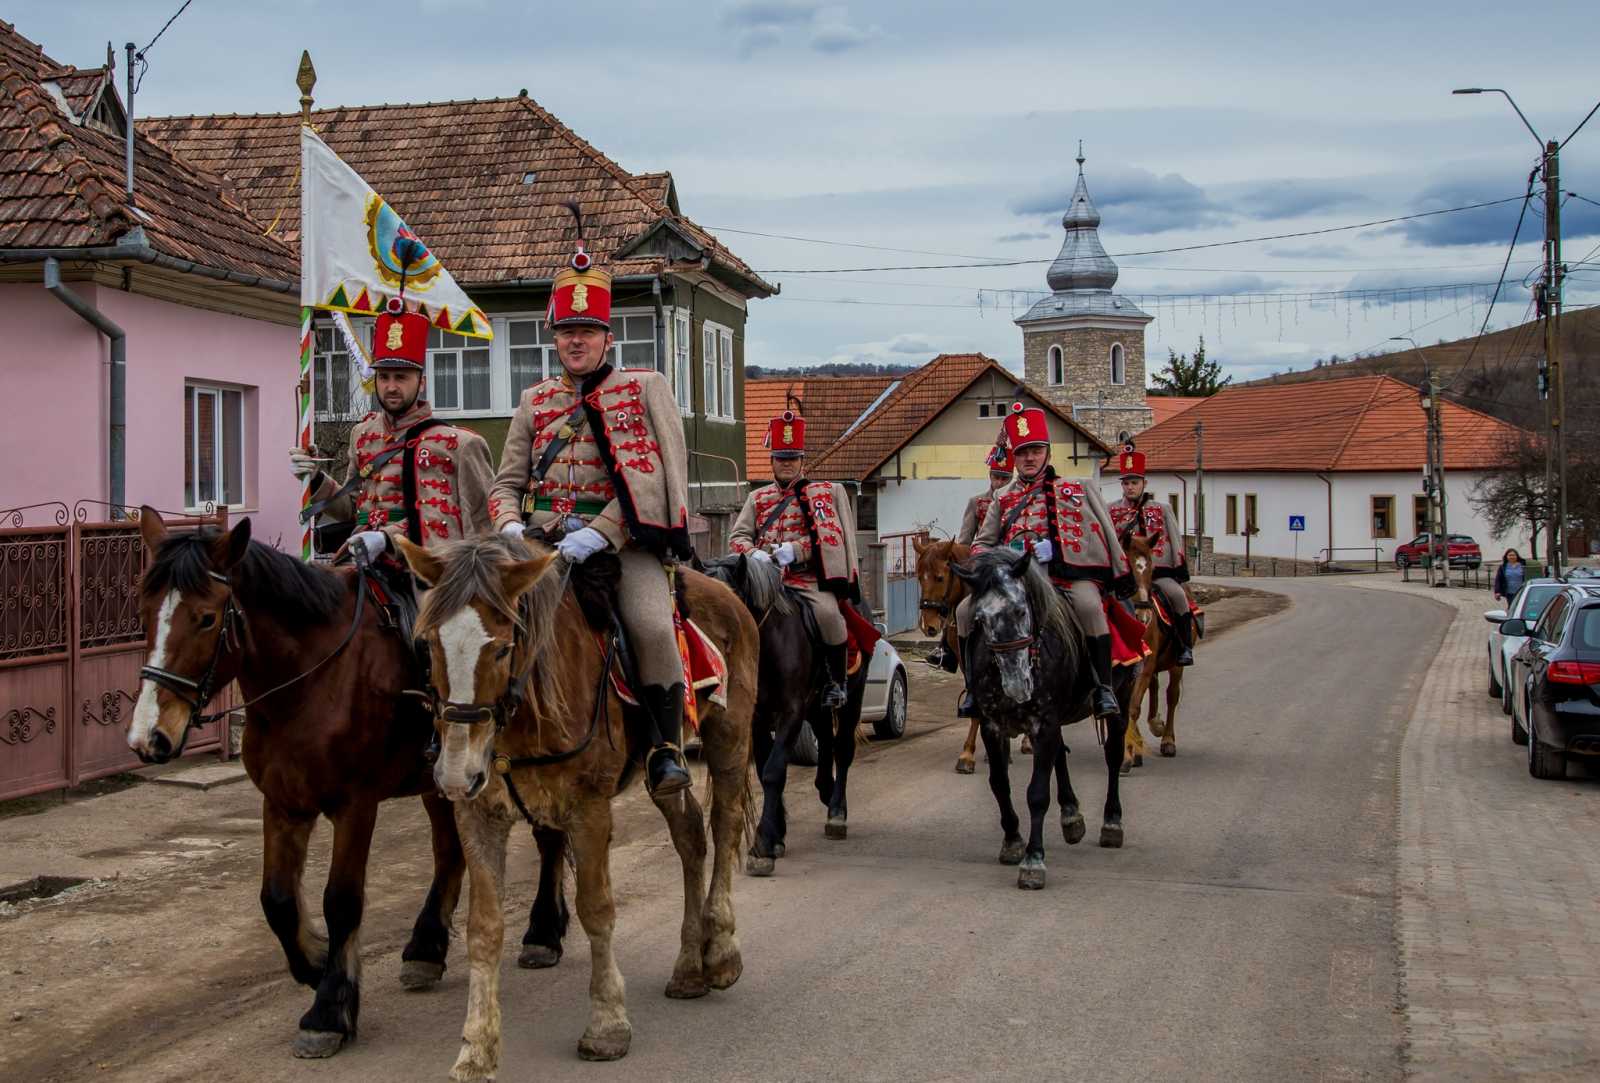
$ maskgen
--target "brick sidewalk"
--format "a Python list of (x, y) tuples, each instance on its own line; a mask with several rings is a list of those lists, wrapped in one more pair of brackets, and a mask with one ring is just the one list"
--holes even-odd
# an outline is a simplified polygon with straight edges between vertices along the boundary
[(1528, 774), (1525, 750), (1510, 741), (1510, 721), (1487, 694), (1485, 610), (1495, 607), (1488, 593), (1433, 589), (1396, 582), (1361, 581), (1350, 586), (1417, 594), (1458, 610), (1423, 684), (1402, 745), (1398, 933), (1408, 1046), (1407, 1074), (1419, 1079), (1592, 1079), (1600, 1077), (1600, 782), (1600, 772), (1574, 763), (1567, 782), (1539, 782)]

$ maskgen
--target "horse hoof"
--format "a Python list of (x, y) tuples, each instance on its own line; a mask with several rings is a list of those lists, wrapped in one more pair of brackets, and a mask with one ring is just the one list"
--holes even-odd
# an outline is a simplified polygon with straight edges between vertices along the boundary
[(1020, 890), (1042, 890), (1046, 884), (1046, 868), (1042, 858), (1031, 858), (1019, 870), (1017, 885)]
[(297, 1032), (293, 1045), (293, 1056), (302, 1059), (326, 1059), (338, 1053), (347, 1040), (347, 1036), (338, 1032), (303, 1030)]
[(1086, 836), (1086, 824), (1084, 816), (1079, 812), (1075, 812), (1069, 815), (1062, 815), (1062, 828), (1065, 841), (1068, 845), (1076, 845)]
[(845, 840), (847, 836), (847, 820), (843, 817), (830, 817), (826, 823), (824, 832), (827, 839), (834, 840)]
[(615, 1035), (592, 1036), (585, 1034), (578, 1044), (578, 1053), (581, 1059), (588, 1061), (613, 1061), (623, 1058), (628, 1053), (631, 1042), (631, 1027), (626, 1027)]
[(1131, 760), (1124, 760), (1120, 766), (1119, 771), (1119, 775), (1126, 776), (1132, 773), (1133, 765)]
[(1121, 848), (1124, 840), (1124, 829), (1120, 823), (1107, 823), (1102, 825), (1099, 841), (1100, 846), (1106, 848)]
[(430, 989), (439, 983), (445, 971), (445, 964), (420, 960), (403, 961), (400, 976), (400, 984), (408, 990), (419, 991)]
[(560, 949), (538, 944), (522, 945), (517, 961), (518, 967), (526, 969), (543, 969), (555, 967), (561, 961), (562, 953)]
[(1133, 767), (1137, 768), (1143, 766), (1144, 760), (1142, 753), (1136, 753), (1133, 758)]
[(784, 857), (786, 853), (786, 844), (780, 841), (772, 844), (772, 856), (776, 859), (780, 859)]
[(706, 996), (710, 991), (709, 987), (701, 976), (696, 975), (689, 978), (683, 978), (673, 977), (666, 986), (665, 995), (671, 999), (679, 999), (683, 1000), (700, 998)]
[(748, 854), (746, 862), (746, 874), (753, 877), (769, 877), (774, 874), (776, 862), (774, 857), (765, 857), (753, 854)]
[(711, 989), (726, 990), (736, 984), (742, 975), (742, 956), (738, 950), (737, 943), (733, 942), (730, 948), (719, 950), (713, 947), (705, 952), (702, 959), (702, 967), (706, 983)]
[(1018, 865), (1022, 862), (1025, 852), (1025, 842), (1020, 837), (1013, 840), (1008, 840), (1003, 843), (997, 860), (1002, 864), (1012, 866)]
[(975, 761), (966, 759), (958, 759), (955, 768), (955, 773), (963, 775), (971, 775), (975, 773)]
[(1160, 753), (1162, 757), (1171, 758), (1176, 756), (1176, 747), (1174, 742), (1170, 741), (1163, 741), (1160, 747)]

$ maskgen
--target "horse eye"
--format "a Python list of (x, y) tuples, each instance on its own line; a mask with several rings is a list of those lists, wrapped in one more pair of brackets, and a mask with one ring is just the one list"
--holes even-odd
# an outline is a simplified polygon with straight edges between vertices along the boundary
[(210, 613), (206, 613), (199, 619), (198, 626), (202, 629), (208, 629), (215, 625), (217, 619), (215, 614)]
[(511, 651), (511, 645), (504, 645), (497, 651), (495, 656), (496, 660), (505, 660), (509, 655)]

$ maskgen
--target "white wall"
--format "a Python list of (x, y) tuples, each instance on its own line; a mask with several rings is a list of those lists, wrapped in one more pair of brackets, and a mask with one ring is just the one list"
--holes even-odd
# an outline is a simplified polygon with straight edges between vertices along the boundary
[[(1205, 478), (1207, 531), (1217, 552), (1243, 554), (1246, 542), (1242, 534), (1226, 534), (1226, 498), (1230, 493), (1238, 496), (1237, 526), (1244, 527), (1246, 494), (1256, 494), (1258, 534), (1249, 542), (1252, 555), (1311, 558), (1329, 546), (1329, 488), (1318, 475), (1297, 473), (1235, 473), (1207, 471)], [(1381, 560), (1392, 560), (1395, 547), (1414, 538), (1412, 497), (1421, 493), (1420, 471), (1381, 473), (1332, 473), (1325, 476), (1332, 482), (1332, 543), (1340, 560), (1359, 560), (1359, 550), (1377, 546)], [(1472, 509), (1468, 496), (1484, 474), (1460, 472), (1446, 475), (1448, 531), (1473, 536), (1489, 560), (1496, 560), (1506, 547), (1516, 547), (1526, 556), (1530, 544), (1525, 527), (1503, 537), (1493, 535), (1484, 519)], [(1164, 502), (1173, 492), (1184, 496), (1182, 521), (1186, 533), (1195, 533), (1194, 475), (1151, 474), (1148, 491)], [(1392, 495), (1395, 499), (1394, 538), (1372, 538), (1370, 501), (1373, 495)], [(1298, 541), (1288, 527), (1289, 515), (1304, 515), (1306, 522)], [(1108, 501), (1120, 498), (1120, 488), (1110, 479), (1101, 485)]]
[(888, 481), (878, 494), (878, 530), (880, 535), (903, 533), (925, 528), (940, 536), (953, 537), (959, 529), (968, 499), (983, 489), (986, 483), (983, 479), (910, 479), (900, 482)]

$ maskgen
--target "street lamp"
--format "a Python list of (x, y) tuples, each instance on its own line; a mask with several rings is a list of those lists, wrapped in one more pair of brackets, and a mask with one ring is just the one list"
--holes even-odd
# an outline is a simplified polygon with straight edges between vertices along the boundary
[(1456, 95), (1473, 95), (1487, 93), (1497, 93), (1505, 97), (1522, 121), (1524, 125), (1543, 150), (1546, 142), (1539, 135), (1506, 90), (1499, 88), (1474, 88), (1459, 88), (1451, 92)]
[[(1425, 489), (1429, 515), (1429, 578), (1432, 583), (1432, 569), (1439, 566), (1441, 577), (1439, 585), (1449, 586), (1448, 531), (1442, 455), (1443, 445), (1440, 412), (1442, 407), (1437, 377), (1420, 345), (1411, 336), (1391, 336), (1390, 341), (1407, 342), (1423, 361), (1424, 367), (1423, 377), (1418, 386), (1419, 404), (1427, 419), (1425, 440), (1427, 471)], [(1442, 548), (1443, 564), (1439, 563)]]

